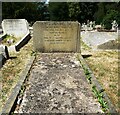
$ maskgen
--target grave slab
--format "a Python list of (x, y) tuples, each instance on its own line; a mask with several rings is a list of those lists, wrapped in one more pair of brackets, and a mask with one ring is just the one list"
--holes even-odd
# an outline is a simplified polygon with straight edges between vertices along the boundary
[(82, 68), (79, 62), (76, 58), (76, 54), (72, 53), (44, 53), (40, 54), (37, 54), (36, 59), (31, 69), (28, 82), (29, 86), (27, 86), (27, 88), (24, 94), (23, 99), (18, 111), (15, 112), (22, 113), (34, 113), (32, 114), (39, 113), (67, 113), (99, 113), (97, 112), (103, 113), (99, 103), (97, 101), (93, 95), (93, 94), (84, 73)]
[(118, 36), (117, 32), (99, 32), (95, 31), (87, 32), (89, 31), (85, 32), (81, 32), (81, 36), (83, 41), (84, 42), (90, 47), (95, 50), (100, 49), (116, 49), (118, 48), (114, 45), (118, 45), (114, 42), (117, 40)]
[(36, 51), (45, 52), (80, 52), (80, 24), (77, 22), (63, 21), (59, 22), (55, 21), (37, 21), (33, 26), (33, 39), (34, 47)]
[(17, 38), (19, 37), (23, 37), (29, 30), (29, 26), (27, 20), (23, 19), (4, 19), (2, 22), (2, 27), (4, 35), (5, 34), (12, 35)]

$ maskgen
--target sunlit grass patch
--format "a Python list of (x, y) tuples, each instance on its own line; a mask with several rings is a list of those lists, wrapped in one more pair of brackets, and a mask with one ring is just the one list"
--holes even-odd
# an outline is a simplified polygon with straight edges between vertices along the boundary
[(90, 51), (90, 54), (92, 54), (92, 56), (84, 59), (86, 60), (88, 65), (93, 72), (93, 73), (96, 77), (97, 79), (103, 87), (108, 95), (112, 102), (117, 108), (118, 109), (119, 109), (118, 106), (118, 52), (116, 51)]
[(19, 76), (21, 71), (24, 70), (26, 63), (27, 65), (28, 60), (31, 56), (33, 48), (32, 41), (33, 43), (32, 38), (27, 45), (26, 45), (22, 48), (21, 49), (19, 52), (15, 53), (14, 52), (10, 53), (10, 57), (12, 57), (8, 60), (7, 60), (3, 67), (1, 68), (0, 72), (2, 73), (1, 78), (2, 76), (2, 89), (0, 93), (0, 94), (2, 98), (1, 97), (0, 102), (2, 102), (1, 106), (2, 105), (1, 107), (0, 105), (0, 109), (2, 108), (9, 96), (12, 90), (15, 86), (18, 81), (20, 76)]

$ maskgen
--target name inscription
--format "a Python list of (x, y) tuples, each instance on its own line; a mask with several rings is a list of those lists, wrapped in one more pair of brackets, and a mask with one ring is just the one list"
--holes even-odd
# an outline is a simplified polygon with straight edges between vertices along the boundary
[(69, 31), (69, 28), (71, 28), (71, 24), (68, 24), (70, 25), (66, 27), (64, 24), (60, 23), (50, 23), (52, 24), (48, 24), (44, 26), (45, 32), (44, 30), (44, 35), (43, 33), (45, 43), (50, 44), (66, 44), (66, 42), (71, 42), (71, 38), (69, 38), (66, 36), (68, 31)]

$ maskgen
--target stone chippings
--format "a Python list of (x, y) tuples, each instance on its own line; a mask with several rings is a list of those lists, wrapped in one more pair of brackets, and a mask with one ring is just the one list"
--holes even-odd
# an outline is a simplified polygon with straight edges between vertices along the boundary
[(29, 80), (29, 88), (28, 86), (26, 90), (19, 111), (19, 113), (100, 113), (104, 112), (101, 109), (100, 105), (95, 98), (87, 81), (84, 74), (80, 64), (75, 59), (75, 54), (68, 54), (70, 53), (65, 54), (59, 53), (50, 54), (44, 53), (46, 54), (40, 54), (38, 55), (30, 73)]

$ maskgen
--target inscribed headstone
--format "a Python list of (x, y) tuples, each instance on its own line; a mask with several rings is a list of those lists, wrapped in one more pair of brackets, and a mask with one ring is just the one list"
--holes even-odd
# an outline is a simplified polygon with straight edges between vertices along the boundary
[(27, 20), (23, 19), (4, 19), (2, 22), (3, 33), (5, 34), (12, 35), (15, 37), (18, 37), (16, 38), (21, 37), (22, 38), (29, 30), (29, 26)]
[(37, 21), (33, 26), (33, 39), (35, 50), (42, 52), (80, 52), (80, 24), (78, 22), (64, 21)]

